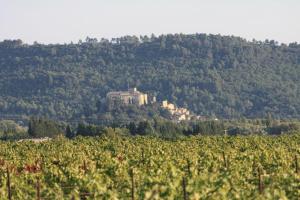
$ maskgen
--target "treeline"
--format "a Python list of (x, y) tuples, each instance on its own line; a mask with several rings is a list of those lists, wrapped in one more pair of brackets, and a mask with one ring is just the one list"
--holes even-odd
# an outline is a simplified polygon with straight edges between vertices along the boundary
[(4, 140), (11, 139), (23, 138), (27, 136), (28, 136), (27, 130), (24, 126), (19, 124), (14, 121), (10, 120), (0, 120), (0, 139)]
[(215, 121), (184, 123), (177, 124), (168, 120), (160, 119), (155, 119), (151, 121), (142, 121), (137, 123), (131, 122), (129, 124), (123, 125), (113, 124), (109, 126), (97, 125), (83, 123), (79, 123), (77, 126), (73, 126), (73, 128), (69, 125), (65, 124), (65, 128), (62, 123), (60, 123), (45, 119), (37, 118), (32, 118), (29, 123), (28, 131), (28, 135), (33, 138), (48, 137), (54, 137), (58, 136), (63, 135), (69, 138), (73, 138), (77, 136), (100, 136), (104, 134), (117, 134), (127, 136), (133, 136), (137, 135), (144, 136), (153, 136), (165, 138), (174, 138), (182, 136), (195, 135), (213, 135), (224, 134), (224, 124), (220, 122)]
[(248, 41), (238, 37), (201, 34), (174, 34), (148, 37), (127, 36), (110, 40), (89, 38), (78, 43), (45, 45), (37, 43), (31, 45), (25, 44), (20, 40), (7, 40), (0, 42), (0, 112), (3, 116), (11, 114), (27, 116), (31, 115), (42, 116), (59, 120), (73, 120), (90, 122), (105, 121), (133, 121), (139, 117), (128, 111), (119, 118), (115, 111), (103, 111), (106, 93), (115, 90), (126, 90), (128, 85), (137, 87), (141, 91), (157, 96), (158, 101), (167, 99), (181, 107), (185, 107), (200, 115), (209, 116), (217, 116), (221, 118), (261, 118), (266, 117), (266, 113), (270, 113), (276, 118), (300, 118), (300, 78), (300, 45), (296, 43), (287, 44), (278, 44), (275, 40), (257, 41)]
[[(168, 139), (172, 139), (185, 136), (200, 135), (247, 135), (251, 134), (266, 135), (277, 135), (294, 132), (300, 132), (300, 122), (289, 120), (259, 119), (251, 120), (247, 119), (218, 121), (214, 120), (202, 121), (198, 121), (175, 123), (171, 121), (160, 118), (156, 118), (148, 121), (132, 122), (125, 124), (119, 124), (115, 123), (108, 126), (83, 123), (75, 124), (71, 125), (63, 122), (54, 121), (43, 118), (37, 118), (35, 117), (30, 119), (26, 133), (24, 128), (20, 129), (20, 126), (10, 121), (0, 121), (0, 138), (4, 140), (11, 139), (34, 138), (52, 137), (64, 136), (70, 139), (79, 136), (91, 136), (91, 137), (104, 135), (113, 136), (111, 135), (134, 136), (147, 136), (160, 137)], [(6, 127), (10, 127), (10, 134), (4, 134), (3, 130), (7, 131)]]

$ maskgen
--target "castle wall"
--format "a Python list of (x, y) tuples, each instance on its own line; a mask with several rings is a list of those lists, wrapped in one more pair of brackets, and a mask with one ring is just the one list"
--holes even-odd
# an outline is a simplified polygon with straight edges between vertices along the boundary
[(148, 104), (148, 98), (147, 94), (144, 94), (136, 90), (136, 88), (132, 89), (127, 90), (129, 91), (111, 92), (110, 91), (107, 95), (108, 100), (120, 99), (122, 101), (126, 104), (135, 104), (140, 106), (143, 105)]

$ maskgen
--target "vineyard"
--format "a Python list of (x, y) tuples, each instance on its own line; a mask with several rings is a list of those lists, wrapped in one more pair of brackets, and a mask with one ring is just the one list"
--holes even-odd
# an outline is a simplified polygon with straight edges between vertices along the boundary
[(300, 134), (278, 136), (240, 136), (236, 137), (220, 136), (187, 137), (171, 141), (152, 137), (132, 137), (106, 136), (90, 138), (77, 137), (73, 140), (58, 138), (50, 141), (35, 143), (30, 141), (14, 142), (0, 142), (0, 199), (102, 199), (215, 199), (300, 199)]

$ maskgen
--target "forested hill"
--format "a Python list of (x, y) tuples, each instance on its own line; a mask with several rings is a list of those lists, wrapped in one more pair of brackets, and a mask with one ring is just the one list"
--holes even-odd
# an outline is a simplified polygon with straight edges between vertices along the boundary
[(156, 95), (158, 100), (168, 99), (180, 106), (186, 107), (198, 114), (205, 115), (214, 115), (225, 118), (240, 117), (264, 117), (269, 112), (275, 117), (287, 118), (292, 117), (300, 117), (300, 46), (295, 43), (287, 45), (280, 45), (273, 41), (260, 42), (256, 41), (249, 42), (239, 37), (200, 34), (188, 35), (177, 34), (147, 37), (135, 37), (127, 36), (109, 41), (104, 39), (100, 41), (88, 37), (85, 42), (80, 41), (76, 44), (70, 44), (44, 45), (36, 43), (32, 45), (23, 44), (20, 40), (10, 41), (6, 40), (0, 43), (0, 114), (39, 115), (63, 119), (77, 119), (85, 117), (96, 118), (98, 114), (97, 105), (102, 104), (107, 91), (127, 89), (127, 84), (137, 87), (141, 91)]

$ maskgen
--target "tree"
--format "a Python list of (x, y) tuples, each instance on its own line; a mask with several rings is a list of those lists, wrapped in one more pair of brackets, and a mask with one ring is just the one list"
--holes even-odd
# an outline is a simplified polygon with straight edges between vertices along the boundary
[(135, 123), (134, 122), (130, 122), (128, 126), (127, 127), (129, 130), (131, 135), (133, 135), (137, 134), (137, 128)]
[(70, 139), (75, 137), (75, 135), (73, 131), (72, 133), (71, 127), (68, 125), (66, 128), (66, 129), (65, 133), (66, 137)]
[(89, 124), (79, 123), (77, 129), (77, 134), (75, 135), (88, 136), (99, 136), (103, 134), (105, 128), (102, 126), (91, 125)]
[(274, 121), (272, 116), (270, 112), (269, 114), (268, 112), (266, 120), (266, 125), (267, 127), (271, 127), (272, 126)]
[(63, 133), (63, 132), (60, 125), (54, 121), (43, 118), (34, 118), (34, 117), (30, 119), (28, 130), (28, 134), (32, 137), (38, 138), (41, 137), (54, 137), (59, 135)]
[(137, 134), (142, 135), (153, 135), (155, 132), (151, 124), (147, 121), (142, 121), (140, 122), (139, 122), (136, 132)]

